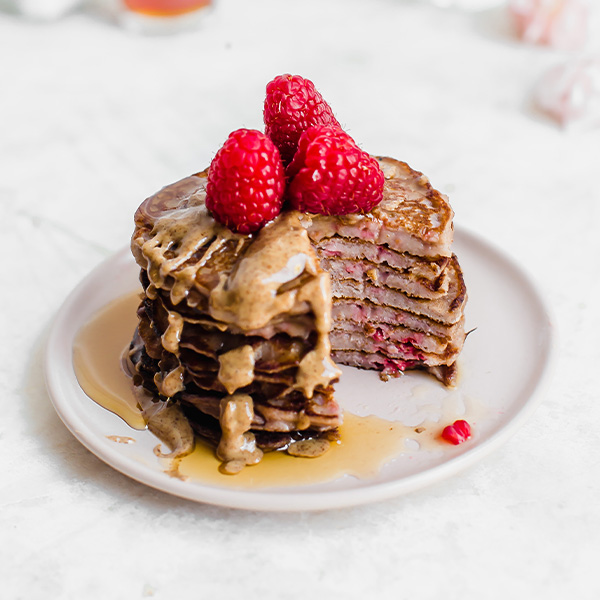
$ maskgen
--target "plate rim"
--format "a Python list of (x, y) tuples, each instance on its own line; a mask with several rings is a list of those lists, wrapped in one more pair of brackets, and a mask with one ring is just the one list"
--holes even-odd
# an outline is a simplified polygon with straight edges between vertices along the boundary
[[(62, 335), (71, 309), (77, 304), (83, 292), (109, 264), (132, 260), (129, 248), (125, 247), (102, 260), (70, 292), (54, 317), (46, 344), (44, 359), (44, 375), (47, 390), (54, 409), (66, 427), (83, 446), (108, 465), (138, 482), (168, 494), (189, 500), (238, 509), (283, 512), (336, 509), (381, 501), (412, 492), (444, 480), (466, 469), (487, 456), (510, 438), (531, 416), (541, 403), (544, 391), (549, 384), (557, 354), (557, 339), (554, 316), (550, 307), (544, 300), (537, 283), (516, 260), (480, 234), (462, 226), (455, 226), (455, 234), (472, 244), (482, 247), (506, 264), (519, 279), (520, 284), (526, 286), (529, 296), (534, 298), (547, 325), (546, 330), (548, 341), (538, 374), (526, 399), (507, 423), (488, 437), (469, 448), (428, 469), (395, 480), (359, 486), (350, 489), (310, 491), (311, 485), (300, 486), (289, 492), (282, 488), (271, 488), (267, 491), (221, 487), (200, 482), (181, 481), (175, 478), (165, 479), (164, 473), (129, 458), (118, 449), (101, 444), (99, 439), (79, 413), (76, 406), (68, 402), (70, 390), (65, 390), (63, 377), (53, 362), (53, 358), (65, 350)], [(76, 376), (70, 362), (69, 375)]]

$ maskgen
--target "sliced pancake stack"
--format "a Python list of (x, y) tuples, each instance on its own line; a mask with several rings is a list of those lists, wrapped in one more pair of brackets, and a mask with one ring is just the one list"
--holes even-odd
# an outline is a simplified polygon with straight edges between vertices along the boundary
[(447, 385), (454, 385), (457, 376), (456, 361), (465, 339), (463, 309), (466, 301), (466, 290), (459, 263), (451, 248), (453, 233), (453, 212), (446, 198), (431, 187), (427, 178), (404, 163), (383, 157), (380, 163), (386, 179), (383, 201), (371, 213), (340, 216), (305, 215), (303, 222), (319, 255), (322, 267), (331, 274), (333, 300), (331, 342), (333, 359), (338, 363), (381, 371), (384, 378), (415, 368), (427, 370)]
[(333, 396), (333, 385), (341, 374), (333, 362), (380, 371), (385, 379), (411, 369), (425, 369), (449, 386), (456, 380), (455, 362), (465, 339), (463, 309), (467, 297), (460, 267), (451, 250), (453, 213), (445, 197), (433, 189), (426, 178), (403, 163), (389, 159), (379, 159), (386, 178), (383, 201), (369, 213), (338, 216), (312, 215), (286, 209), (256, 234), (246, 235), (232, 232), (213, 219), (205, 205), (206, 172), (179, 181), (146, 200), (136, 212), (132, 251), (141, 271), (140, 278), (144, 292), (138, 312), (139, 324), (129, 353), (135, 369), (134, 383), (161, 404), (178, 406), (197, 434), (213, 442), (228, 473), (260, 460), (263, 450), (284, 448), (302, 455), (318, 454), (342, 422), (342, 412)]

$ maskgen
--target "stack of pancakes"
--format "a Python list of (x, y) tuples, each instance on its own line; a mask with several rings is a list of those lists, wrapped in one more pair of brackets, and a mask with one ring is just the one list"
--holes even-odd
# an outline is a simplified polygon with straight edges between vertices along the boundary
[[(196, 432), (219, 445), (222, 460), (231, 462), (255, 459), (255, 449), (277, 449), (302, 440), (326, 437), (341, 424), (341, 411), (333, 396), (333, 384), (340, 375), (330, 357), (331, 295), (329, 275), (323, 270), (296, 211), (284, 212), (254, 236), (234, 233), (214, 220), (204, 205), (206, 172), (179, 181), (146, 200), (137, 211), (131, 249), (140, 268), (144, 294), (138, 310), (139, 322), (130, 355), (136, 371), (135, 382), (160, 400), (177, 400)], [(224, 446), (235, 443), (239, 448), (254, 448), (250, 457)]]
[(157, 399), (179, 405), (196, 433), (218, 445), (217, 453), (226, 464), (250, 464), (260, 459), (261, 449), (276, 449), (330, 436), (342, 422), (341, 410), (333, 396), (333, 385), (340, 374), (334, 362), (381, 371), (385, 378), (412, 368), (426, 369), (448, 385), (456, 378), (455, 361), (465, 339), (463, 312), (466, 294), (459, 263), (451, 253), (453, 213), (446, 199), (432, 188), (426, 178), (396, 160), (379, 159), (386, 178), (383, 201), (370, 214), (338, 216), (311, 215), (285, 210), (255, 235), (235, 234), (215, 221), (205, 207), (206, 171), (165, 188), (145, 201), (136, 212), (132, 251), (141, 271), (140, 279), (145, 292), (138, 310), (139, 324), (129, 353), (135, 368), (134, 383)]

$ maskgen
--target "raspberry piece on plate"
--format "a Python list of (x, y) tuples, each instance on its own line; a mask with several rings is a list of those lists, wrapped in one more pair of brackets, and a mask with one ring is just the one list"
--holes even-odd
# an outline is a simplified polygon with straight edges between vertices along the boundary
[(270, 139), (264, 134), (256, 130), (239, 129), (231, 133), (212, 161), (208, 173), (206, 188), (206, 206), (216, 220), (233, 231), (245, 234), (255, 232), (280, 213), (285, 185), (285, 176), (278, 150)]
[(309, 127), (301, 136), (296, 154), (293, 160), (288, 166), (286, 173), (290, 180), (287, 196), (292, 207), (303, 212), (316, 213), (327, 215), (338, 215), (370, 212), (383, 198), (384, 175), (377, 160), (359, 148), (348, 134), (337, 128), (327, 126)]
[(462, 443), (471, 437), (471, 428), (468, 422), (464, 420), (457, 420), (451, 425), (444, 428), (441, 435), (444, 440), (455, 445)]
[(308, 127), (318, 125), (328, 125), (341, 128), (330, 107), (317, 90), (311, 81), (300, 76), (285, 74), (277, 77), (267, 84), (263, 116), (264, 114), (265, 131), (279, 149), (284, 164), (288, 164), (294, 156), (300, 136)]

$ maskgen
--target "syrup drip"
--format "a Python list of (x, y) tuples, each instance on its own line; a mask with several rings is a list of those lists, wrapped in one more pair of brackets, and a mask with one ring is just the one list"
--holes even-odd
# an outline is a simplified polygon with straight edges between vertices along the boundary
[(106, 436), (108, 440), (109, 439), (117, 443), (126, 444), (132, 444), (136, 442), (137, 441), (133, 438), (129, 436), (108, 435), (110, 436)]
[(87, 395), (106, 409), (118, 415), (133, 429), (144, 430), (147, 424), (138, 401), (132, 390), (131, 378), (126, 371), (124, 361), (118, 361), (128, 347), (137, 324), (136, 311), (139, 301), (139, 294), (132, 293), (115, 300), (93, 318), (79, 331), (73, 346), (73, 366), (80, 385)]

